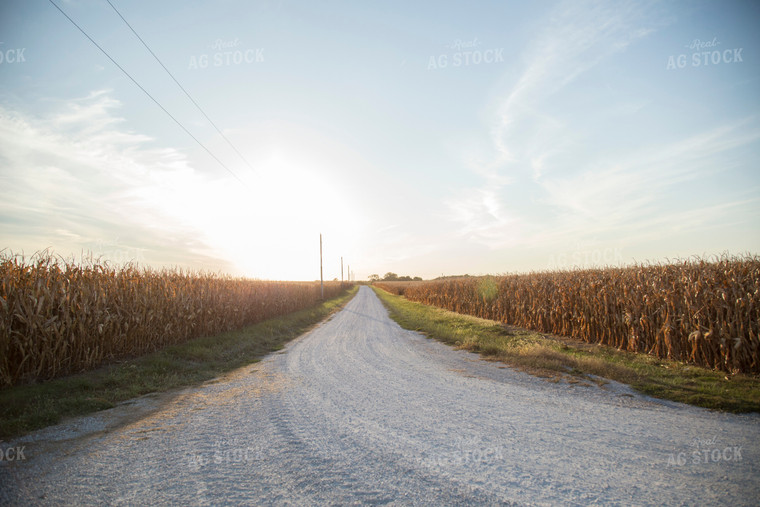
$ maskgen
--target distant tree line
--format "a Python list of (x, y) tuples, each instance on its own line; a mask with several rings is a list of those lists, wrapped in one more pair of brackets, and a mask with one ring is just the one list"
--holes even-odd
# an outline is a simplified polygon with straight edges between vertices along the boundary
[(369, 276), (369, 282), (386, 281), (422, 281), (423, 279), (418, 276), (413, 277), (407, 276), (400, 276), (395, 273), (391, 272), (387, 272), (382, 278), (377, 274), (373, 274)]

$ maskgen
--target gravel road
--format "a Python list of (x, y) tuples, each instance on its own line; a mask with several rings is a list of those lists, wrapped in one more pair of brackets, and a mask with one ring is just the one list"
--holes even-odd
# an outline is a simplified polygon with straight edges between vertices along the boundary
[(363, 287), (342, 312), (262, 361), (205, 385), (162, 397), (148, 397), (9, 442), (0, 442), (0, 449), (21, 450), (24, 460), (0, 461), (0, 502), (15, 504), (246, 504), (319, 505), (323, 504), (486, 505), (757, 505), (760, 498), (760, 415), (731, 415), (645, 398), (614, 382), (602, 388), (548, 382), (448, 347), (397, 327), (370, 288)]

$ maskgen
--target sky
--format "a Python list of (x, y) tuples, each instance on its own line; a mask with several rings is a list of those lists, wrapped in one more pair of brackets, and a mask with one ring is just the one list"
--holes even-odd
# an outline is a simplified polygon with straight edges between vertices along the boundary
[[(28, 256), (45, 248), (64, 258), (94, 257), (110, 262), (208, 271), (272, 280), (319, 280), (319, 235), (323, 237), (324, 279), (341, 278), (341, 259), (357, 280), (388, 272), (427, 278), (457, 274), (496, 274), (656, 262), (700, 256), (758, 254), (760, 245), (760, 3), (751, 1), (587, 2), (582, 1), (492, 2), (355, 2), (52, 0), (0, 0), (0, 251)], [(56, 4), (109, 55), (112, 61), (56, 8)], [(150, 50), (193, 99), (188, 98)], [(147, 50), (124, 21), (147, 43)]]

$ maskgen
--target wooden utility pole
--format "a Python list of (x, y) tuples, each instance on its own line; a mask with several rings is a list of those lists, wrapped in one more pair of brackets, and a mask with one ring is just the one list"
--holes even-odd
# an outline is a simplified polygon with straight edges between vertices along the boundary
[(320, 232), (320, 283), (321, 295), (321, 299), (324, 299), (324, 295), (323, 276), (322, 253), (322, 235)]
[(343, 258), (341, 255), (341, 287), (343, 284)]

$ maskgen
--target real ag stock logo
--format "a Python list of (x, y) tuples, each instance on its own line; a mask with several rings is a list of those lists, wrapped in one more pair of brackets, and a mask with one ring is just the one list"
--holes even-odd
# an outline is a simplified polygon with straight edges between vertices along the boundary
[(260, 63), (264, 62), (264, 48), (241, 48), (241, 42), (239, 38), (230, 40), (218, 39), (212, 42), (209, 47), (214, 53), (205, 53), (198, 55), (191, 55), (187, 70), (207, 69), (209, 66), (218, 67), (247, 64)]
[(206, 451), (199, 450), (187, 456), (190, 469), (197, 472), (204, 467), (218, 465), (228, 465), (247, 464), (264, 459), (264, 449), (260, 446), (251, 447), (240, 442), (236, 439), (231, 440), (224, 438), (216, 440), (213, 444), (212, 448)]
[(0, 41), (0, 64), (7, 64), (22, 63), (26, 62), (24, 53), (26, 48), (17, 48), (3, 49), (4, 43)]
[(690, 451), (675, 453), (670, 453), (668, 457), (668, 466), (684, 466), (689, 464), (694, 465), (723, 462), (738, 461), (742, 461), (742, 447), (731, 445), (721, 445), (717, 443), (717, 435), (710, 439), (704, 439), (696, 438), (688, 445), (694, 449)]
[(22, 461), (26, 460), (25, 454), (26, 446), (11, 446), (3, 445), (1, 440), (0, 443), (0, 462), (5, 461), (5, 462)]
[(715, 37), (711, 40), (703, 41), (699, 39), (695, 39), (684, 47), (693, 51), (690, 56), (686, 54), (673, 55), (669, 56), (666, 68), (666, 70), (683, 69), (688, 65), (695, 67), (743, 62), (742, 55), (743, 48), (717, 49), (722, 43)]
[(587, 268), (606, 266), (620, 266), (624, 261), (623, 252), (622, 248), (618, 246), (601, 248), (578, 242), (564, 250), (558, 250), (556, 254), (551, 254), (546, 267), (551, 270), (558, 269)]
[(504, 62), (503, 55), (504, 48), (498, 48), (480, 49), (482, 42), (475, 38), (469, 41), (455, 40), (452, 44), (445, 46), (454, 52), (430, 56), (428, 61), (427, 70), (435, 70), (449, 67), (460, 67), (474, 65), (500, 63)]
[(147, 250), (143, 248), (121, 245), (118, 237), (111, 241), (100, 240), (91, 246), (90, 251), (95, 258), (104, 260), (117, 265), (124, 265), (132, 263), (137, 264), (145, 264), (146, 260), (144, 252)]
[(498, 461), (504, 460), (504, 452), (505, 447), (502, 445), (487, 444), (475, 438), (467, 438), (457, 437), (451, 449), (447, 452), (440, 452), (429, 455), (421, 459), (421, 463), (426, 466), (431, 467), (470, 466), (490, 465)]

